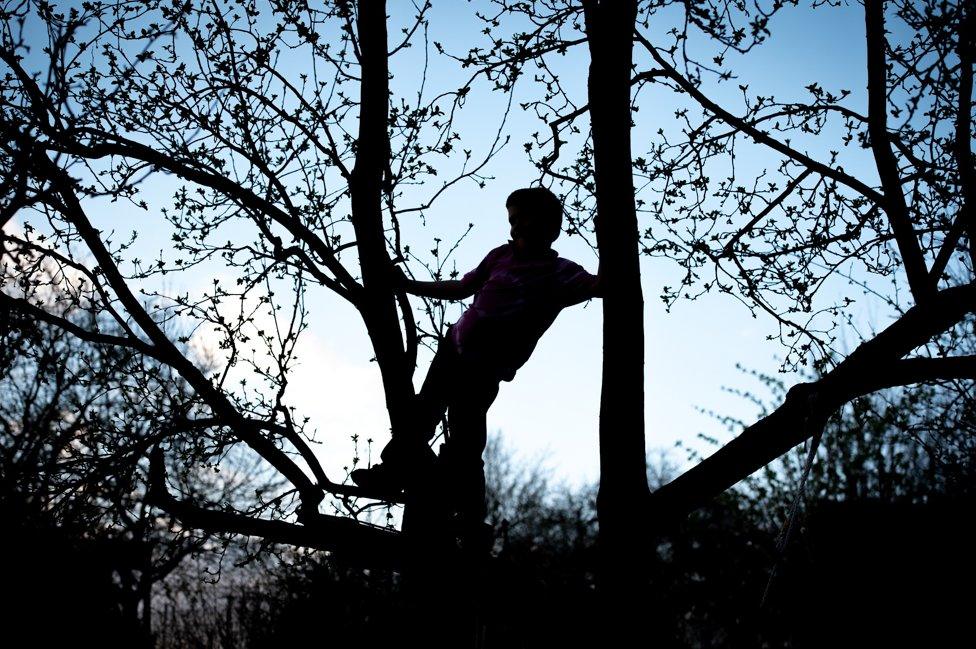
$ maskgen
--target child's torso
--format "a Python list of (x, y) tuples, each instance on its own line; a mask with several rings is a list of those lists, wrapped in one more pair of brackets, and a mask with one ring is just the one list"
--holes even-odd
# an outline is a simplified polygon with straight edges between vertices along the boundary
[(485, 281), (476, 294), (473, 302), (453, 327), (454, 341), (463, 356), (477, 360), (499, 369), (502, 377), (508, 379), (528, 358), (542, 334), (547, 330), (566, 303), (566, 280), (579, 268), (576, 264), (553, 253), (542, 257), (520, 259), (509, 249), (502, 253), (492, 265)]

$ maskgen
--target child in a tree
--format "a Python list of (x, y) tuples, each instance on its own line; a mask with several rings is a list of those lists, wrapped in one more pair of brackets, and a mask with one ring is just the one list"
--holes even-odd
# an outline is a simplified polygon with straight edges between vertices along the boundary
[(400, 271), (397, 276), (408, 293), (438, 299), (458, 300), (474, 295), (474, 301), (441, 340), (420, 393), (420, 419), (413, 431), (394, 431), (394, 437), (381, 453), (382, 463), (371, 468), (354, 470), (350, 476), (361, 488), (393, 494), (411, 483), (411, 478), (434, 469), (436, 459), (428, 444), (446, 406), (448, 414), (448, 436), (442, 448), (440, 458), (447, 481), (445, 488), (462, 523), (480, 524), (486, 516), (483, 453), (487, 437), (486, 414), (498, 392), (500, 381), (511, 381), (562, 309), (601, 295), (600, 280), (577, 264), (559, 256), (551, 247), (561, 230), (562, 204), (549, 189), (535, 187), (516, 190), (506, 200), (512, 240), (490, 252), (476, 268), (458, 280), (424, 282), (409, 280)]

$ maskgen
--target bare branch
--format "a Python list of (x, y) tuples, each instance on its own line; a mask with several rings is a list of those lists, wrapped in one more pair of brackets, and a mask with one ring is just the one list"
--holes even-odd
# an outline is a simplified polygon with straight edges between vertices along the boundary
[(849, 187), (874, 203), (884, 204), (884, 196), (864, 183), (848, 174), (817, 161), (779, 141), (744, 120), (733, 115), (709, 99), (661, 56), (657, 49), (640, 32), (635, 32), (635, 37), (644, 46), (655, 61), (676, 83), (706, 110), (718, 116), (727, 123), (753, 138), (756, 142), (768, 146), (813, 171)]
[(960, 321), (967, 314), (976, 312), (976, 283), (941, 290), (925, 305), (915, 305), (885, 330), (860, 346), (836, 367), (815, 382), (799, 384), (791, 389), (782, 405), (767, 416), (748, 427), (731, 442), (690, 470), (652, 494), (649, 501), (652, 517), (679, 517), (700, 507), (719, 494), (805, 440), (821, 428), (829, 416), (850, 400), (877, 390), (906, 382), (971, 377), (974, 365), (970, 356), (957, 359), (900, 359), (912, 350), (925, 344)]
[(808, 168), (805, 169), (784, 188), (784, 190), (771, 201), (730, 239), (724, 246), (720, 256), (727, 256), (732, 253), (735, 243), (751, 230), (755, 225), (769, 214), (787, 198), (791, 195), (794, 191), (812, 171)]
[(371, 566), (395, 567), (402, 564), (404, 549), (402, 537), (394, 531), (357, 522), (351, 519), (319, 514), (303, 516), (301, 525), (286, 522), (260, 519), (230, 511), (209, 510), (188, 502), (176, 499), (167, 488), (162, 448), (157, 446), (151, 453), (150, 481), (148, 499), (185, 525), (216, 534), (232, 533), (261, 538), (269, 542), (339, 552), (353, 561), (359, 561)]
[(48, 160), (49, 179), (59, 192), (66, 208), (66, 217), (75, 227), (93, 254), (108, 282), (128, 312), (153, 343), (158, 358), (178, 371), (218, 415), (237, 425), (233, 427), (236, 435), (265, 459), (298, 488), (306, 508), (314, 509), (322, 498), (322, 491), (315, 486), (294, 462), (271, 441), (256, 433), (244, 423), (241, 415), (225, 394), (212, 384), (202, 372), (182, 354), (153, 320), (132, 293), (118, 269), (112, 256), (105, 247), (98, 232), (89, 222), (66, 174)]

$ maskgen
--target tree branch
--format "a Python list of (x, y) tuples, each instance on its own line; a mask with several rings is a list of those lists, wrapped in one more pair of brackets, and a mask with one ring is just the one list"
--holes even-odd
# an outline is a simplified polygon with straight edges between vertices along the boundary
[(775, 139), (743, 119), (733, 115), (709, 99), (663, 58), (657, 50), (643, 35), (635, 31), (635, 37), (647, 50), (658, 65), (686, 92), (706, 110), (716, 115), (727, 123), (746, 134), (759, 143), (770, 147), (800, 164), (821, 175), (832, 179), (852, 189), (873, 202), (880, 204), (884, 204), (884, 196), (861, 181), (843, 172), (821, 163)]
[(884, 33), (884, 0), (865, 0), (868, 85), (868, 130), (871, 144), (884, 195), (883, 206), (890, 222), (903, 263), (908, 282), (916, 303), (924, 303), (931, 294), (929, 275), (916, 234), (911, 223), (896, 159), (892, 150), (887, 127), (887, 71), (886, 52), (887, 44)]
[(751, 219), (749, 223), (742, 227), (723, 247), (720, 257), (724, 257), (730, 255), (736, 242), (746, 234), (760, 221), (764, 218), (786, 199), (802, 182), (812, 171), (809, 168), (805, 169), (785, 187), (783, 191), (772, 200), (768, 204), (762, 211)]
[[(96, 159), (112, 155), (136, 159), (167, 170), (184, 179), (218, 191), (247, 207), (267, 215), (286, 229), (294, 238), (307, 244), (337, 279), (332, 281), (320, 274), (316, 277), (333, 291), (355, 304), (358, 291), (361, 287), (335, 257), (333, 253), (323, 241), (297, 218), (292, 216), (269, 201), (257, 195), (225, 176), (194, 167), (140, 143), (112, 134), (85, 128), (77, 131), (104, 138), (103, 142), (85, 145), (79, 142), (53, 139), (42, 144), (51, 150), (76, 155), (83, 158)], [(64, 138), (62, 133), (53, 133), (53, 138)]]
[(0, 291), (0, 321), (9, 322), (9, 314), (2, 311), (17, 311), (25, 314), (35, 319), (55, 326), (83, 340), (94, 343), (118, 346), (130, 348), (151, 356), (155, 356), (155, 351), (151, 346), (136, 338), (117, 336), (90, 331), (62, 317), (57, 316), (37, 306), (22, 298), (16, 298)]
[[(960, 74), (955, 139), (954, 146), (963, 203), (958, 217), (964, 226), (969, 238), (969, 250), (973, 270), (976, 271), (976, 220), (973, 215), (976, 208), (976, 190), (973, 165), (972, 142), (972, 102), (974, 53), (973, 32), (976, 28), (976, 10), (969, 4), (963, 3), (959, 9), (966, 14), (962, 19), (957, 34), (958, 41), (957, 50), (960, 62)], [(947, 238), (944, 246), (954, 249), (957, 242)], [(939, 280), (939, 276), (934, 274), (935, 283)]]
[[(337, 279), (323, 282), (330, 288), (353, 303), (360, 286), (342, 265), (325, 242), (308, 228), (297, 218), (224, 176), (193, 166), (138, 142), (110, 133), (87, 127), (71, 130), (70, 134), (61, 126), (59, 118), (31, 76), (24, 70), (16, 56), (5, 51), (0, 51), (0, 58), (12, 68), (29, 99), (38, 128), (50, 138), (50, 142), (40, 144), (52, 150), (95, 159), (113, 155), (137, 159), (159, 168), (165, 169), (183, 178), (221, 192), (246, 206), (266, 214), (285, 228), (297, 240), (305, 242)], [(79, 134), (86, 134), (100, 139), (101, 143), (85, 145), (73, 138)], [(59, 127), (52, 127), (47, 119), (52, 114)]]
[(912, 358), (899, 360), (891, 364), (884, 370), (882, 378), (885, 384), (879, 384), (876, 389), (926, 382), (956, 380), (963, 379), (976, 380), (976, 355), (939, 358)]
[(228, 533), (261, 538), (270, 542), (342, 553), (343, 558), (377, 567), (396, 567), (403, 564), (405, 546), (402, 537), (398, 532), (357, 522), (352, 519), (319, 514), (303, 516), (302, 525), (254, 518), (235, 512), (210, 510), (174, 497), (167, 488), (162, 448), (156, 446), (151, 453), (147, 500), (178, 519), (183, 525), (215, 534)]
[(976, 310), (976, 283), (943, 290), (935, 294), (926, 305), (916, 305), (874, 338), (862, 344), (834, 369), (815, 382), (798, 384), (789, 391), (783, 404), (770, 414), (748, 427), (735, 439), (693, 468), (651, 494), (648, 503), (651, 520), (671, 521), (693, 511), (808, 438), (823, 426), (827, 419), (848, 401), (879, 389), (920, 381), (972, 377), (975, 361), (971, 356), (952, 359), (898, 359), (945, 331)]
[(323, 496), (321, 489), (315, 486), (298, 466), (270, 440), (257, 433), (247, 425), (243, 417), (227, 396), (210, 382), (204, 374), (180, 352), (148, 314), (128, 287), (113, 258), (102, 242), (99, 233), (90, 223), (73, 189), (70, 177), (52, 162), (46, 159), (48, 177), (61, 196), (65, 207), (65, 216), (74, 226), (91, 251), (111, 287), (127, 311), (152, 342), (158, 359), (175, 369), (209, 405), (218, 416), (225, 418), (237, 436), (268, 462), (298, 489), (302, 497), (303, 506), (313, 511)]
[[(948, 264), (963, 233), (968, 230), (971, 231), (968, 227), (967, 220), (961, 209), (957, 214), (949, 230), (946, 234), (945, 238), (934, 262), (930, 270), (929, 281), (933, 289), (937, 289), (940, 279)], [(972, 234), (969, 239), (972, 241)], [(968, 204), (964, 196), (963, 199)]]

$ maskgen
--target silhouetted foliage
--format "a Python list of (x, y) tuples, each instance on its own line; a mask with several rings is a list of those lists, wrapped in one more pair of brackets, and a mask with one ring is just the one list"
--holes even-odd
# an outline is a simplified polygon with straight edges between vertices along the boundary
[[(811, 647), (850, 641), (947, 640), (962, 638), (972, 597), (953, 586), (972, 576), (973, 527), (968, 520), (976, 474), (976, 453), (955, 443), (970, 438), (972, 396), (968, 393), (939, 387), (881, 394), (856, 401), (829, 421), (796, 518), (796, 530), (781, 554), (776, 540), (793, 504), (806, 454), (802, 447), (693, 514), (657, 546), (649, 605), (658, 606), (669, 637), (687, 647)], [(519, 461), (493, 436), (486, 457), (492, 521), (496, 531), (485, 619), (485, 647), (586, 646), (602, 637), (595, 614), (596, 528), (595, 486), (568, 489), (552, 483), (541, 461)], [(222, 647), (258, 647), (307, 636), (324, 626), (365, 646), (384, 646), (389, 628), (415, 612), (395, 574), (346, 566), (338, 558), (306, 553), (290, 557), (251, 582), (235, 582), (211, 612), (218, 624), (194, 624), (190, 627), (233, 629), (239, 634)], [(676, 469), (665, 456), (650, 461), (649, 476), (665, 482)], [(771, 389), (763, 397), (748, 389), (755, 400), (778, 399), (779, 378), (758, 376)], [(925, 480), (949, 465), (960, 480)], [(945, 415), (946, 403), (958, 405), (957, 418)], [(882, 457), (897, 458), (897, 468), (877, 463)], [(765, 604), (764, 594), (776, 570)]]
[(7, 563), (3, 581), (5, 633), (11, 643), (22, 639), (38, 646), (63, 646), (78, 643), (114, 648), (151, 646), (146, 627), (126, 609), (133, 595), (124, 591), (117, 582), (119, 571), (131, 569), (128, 565), (120, 565), (119, 550), (132, 550), (92, 536), (88, 528), (74, 524), (61, 525), (23, 501), (22, 494), (0, 493), (0, 514), (5, 524), (0, 540), (0, 552)]
[[(810, 536), (796, 535), (783, 562), (785, 575), (839, 575), (821, 568), (846, 552), (834, 530), (877, 519), (878, 541), (905, 528), (882, 521), (890, 514), (931, 527), (917, 505), (969, 490), (972, 437), (944, 435), (949, 421), (971, 431), (969, 387), (886, 393), (890, 408), (871, 394), (903, 386), (973, 380), (971, 317), (974, 310), (973, 9), (970, 2), (863, 2), (866, 94), (800, 75), (791, 96), (774, 97), (738, 78), (742, 104), (735, 110), (714, 99), (744, 57), (758, 56), (786, 2), (642, 2), (622, 0), (489, 3), (484, 43), (453, 57), (473, 75), (458, 89), (430, 91), (425, 71), (413, 77), (418, 93), (390, 90), (397, 55), (427, 34), (429, 2), (393, 26), (384, 2), (180, 2), (137, 0), (69, 6), (34, 0), (8, 0), (0, 4), (0, 187), (1, 335), (26, 335), (0, 352), (8, 378), (25, 368), (41, 380), (11, 382), (24, 424), (6, 422), (4, 475), (13, 508), (53, 509), (55, 526), (76, 516), (84, 530), (151, 529), (162, 520), (195, 530), (260, 539), (241, 560), (281, 543), (388, 565), (402, 558), (402, 535), (367, 522), (355, 490), (327, 476), (312, 448), (313, 435), (287, 388), (312, 289), (325, 289), (357, 312), (370, 339), (394, 431), (414, 422), (417, 350), (443, 330), (445, 312), (425, 303), (424, 323), (392, 280), (392, 265), (406, 261), (440, 278), (454, 248), (438, 245), (421, 260), (399, 227), (462, 179), (483, 185), (485, 165), (506, 139), (501, 128), (479, 160), (461, 145), (454, 118), (478, 78), (509, 95), (531, 65), (538, 95), (524, 103), (547, 127), (525, 149), (537, 159), (541, 182), (562, 188), (570, 209), (569, 231), (596, 238), (610, 286), (604, 305), (608, 329), (601, 431), (601, 529), (618, 596), (633, 570), (637, 592), (625, 621), (646, 608), (654, 623), (699, 646), (805, 641), (803, 617), (830, 588), (779, 609), (784, 627), (763, 627), (746, 604), (776, 561), (768, 528), (788, 515), (800, 465), (789, 449), (811, 438), (825, 440), (809, 483)], [(649, 494), (643, 468), (643, 338), (639, 254), (672, 259), (683, 272), (680, 284), (660, 290), (667, 306), (711, 292), (726, 293), (774, 324), (789, 367), (812, 358), (811, 379), (775, 395), (782, 401), (708, 459)], [(506, 487), (497, 556), (496, 631), (507, 642), (583, 639), (593, 571), (591, 493), (551, 502), (530, 481), (525, 492)], [(139, 252), (138, 234), (98, 228), (91, 217), (106, 200), (149, 211), (152, 183), (162, 180), (169, 198), (158, 207), (169, 250)], [(29, 326), (46, 326), (111, 352), (103, 375), (30, 338)], [(632, 154), (631, 125), (652, 92), (678, 103), (673, 115), (654, 114), (645, 152)], [(585, 99), (560, 80), (559, 58), (586, 45), (591, 65)], [(83, 411), (75, 385), (126, 392), (120, 419), (101, 408)], [(246, 492), (226, 461), (242, 457), (285, 484)], [(361, 588), (358, 569), (334, 561), (321, 593), (329, 602), (344, 588)], [(882, 332), (859, 331), (853, 301), (871, 301), (895, 318)], [(217, 367), (193, 352), (190, 332), (199, 332), (222, 356)], [(214, 277), (190, 294), (166, 286), (172, 274)], [(648, 527), (667, 534), (646, 576)], [(571, 617), (581, 627), (535, 625), (534, 614)], [(270, 587), (276, 593), (306, 583), (313, 566)], [(274, 620), (299, 620), (304, 601), (275, 608)], [(891, 433), (908, 427), (927, 448), (924, 454)], [(362, 609), (348, 608), (345, 629), (363, 631)], [(170, 400), (158, 409), (137, 400), (160, 389)], [(836, 347), (847, 338), (861, 343), (846, 355)], [(860, 581), (892, 589), (871, 571)], [(341, 516), (321, 512), (325, 497)], [(56, 469), (31, 472), (36, 459)], [(852, 556), (870, 556), (873, 540)], [(432, 180), (450, 166), (449, 180)]]
[[(146, 450), (168, 433), (151, 425), (182, 409), (188, 397), (185, 384), (161, 367), (123, 348), (90, 343), (67, 335), (53, 326), (9, 319), (0, 336), (0, 498), (9, 532), (4, 537), (6, 556), (20, 557), (5, 584), (8, 593), (49, 591), (61, 594), (48, 607), (35, 598), (14, 598), (24, 610), (10, 617), (12, 627), (27, 629), (30, 621), (70, 639), (75, 632), (95, 640), (103, 633), (107, 643), (117, 627), (120, 643), (150, 643), (153, 590), (188, 555), (202, 550), (210, 537), (180, 528), (146, 504), (147, 474)], [(189, 488), (232, 499), (257, 487), (273, 488), (244, 464), (226, 463), (235, 473), (228, 481), (214, 477), (210, 456), (187, 449), (184, 466), (173, 473)], [(66, 616), (74, 621), (64, 627), (39, 624), (52, 616)], [(91, 315), (77, 312), (66, 316), (80, 324)], [(82, 601), (87, 608), (75, 606), (73, 600)]]
[[(724, 567), (700, 573), (721, 576), (729, 562), (737, 565), (724, 580), (729, 598), (706, 615), (724, 618), (721, 635), (732, 640), (730, 646), (822, 646), (847, 642), (928, 644), (958, 641), (968, 633), (964, 609), (972, 605), (973, 597), (957, 592), (956, 584), (976, 578), (976, 565), (968, 549), (976, 538), (975, 529), (964, 513), (972, 508), (976, 478), (976, 451), (972, 439), (976, 401), (968, 381), (883, 391), (851, 402), (829, 420), (802, 488), (810, 446), (799, 447), (753, 476), (688, 521), (719, 518), (725, 544), (735, 535), (737, 548), (710, 546), (707, 528), (694, 531), (686, 538)], [(782, 398), (785, 387), (780, 377), (748, 372), (766, 388), (763, 396), (754, 388), (734, 391), (764, 407)], [(829, 603), (831, 616), (811, 619), (812, 611)], [(746, 424), (733, 418), (722, 418), (734, 434)], [(700, 646), (716, 645), (716, 639), (698, 635)], [(690, 567), (697, 563), (686, 554), (676, 565)], [(711, 625), (700, 621), (690, 629), (708, 629)], [(688, 602), (697, 607), (709, 597)]]

